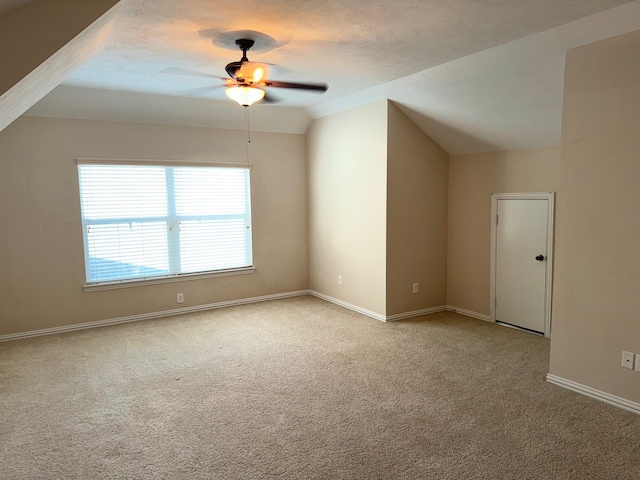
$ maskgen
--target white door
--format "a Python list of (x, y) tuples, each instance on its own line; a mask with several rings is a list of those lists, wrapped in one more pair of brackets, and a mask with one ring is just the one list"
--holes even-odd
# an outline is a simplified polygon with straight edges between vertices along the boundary
[(494, 199), (496, 216), (495, 221), (495, 247), (494, 255), (495, 265), (494, 306), (495, 320), (501, 322), (548, 335), (549, 295), (550, 291), (549, 258), (551, 245), (550, 236), (552, 204), (549, 198), (518, 198), (501, 195)]

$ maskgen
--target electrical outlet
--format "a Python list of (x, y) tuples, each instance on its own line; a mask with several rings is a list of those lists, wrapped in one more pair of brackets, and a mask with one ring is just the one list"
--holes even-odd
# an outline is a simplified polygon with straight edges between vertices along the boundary
[(343, 279), (342, 275), (339, 275), (338, 278), (338, 283), (339, 285), (343, 285)]
[(417, 294), (419, 291), (419, 284), (417, 283), (413, 283), (413, 288), (412, 290), (413, 294)]
[(624, 351), (623, 350), (622, 357), (622, 367), (630, 369), (633, 369), (634, 365), (634, 354), (630, 352)]
[(640, 372), (640, 354), (637, 354), (635, 360), (635, 370), (636, 372)]
[(184, 301), (184, 294), (182, 293), (177, 293), (177, 300), (176, 298), (177, 303), (183, 303)]

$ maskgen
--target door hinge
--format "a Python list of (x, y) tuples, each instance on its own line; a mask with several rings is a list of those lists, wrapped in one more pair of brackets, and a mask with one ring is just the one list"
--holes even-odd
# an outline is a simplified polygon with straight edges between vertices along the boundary
[(494, 307), (497, 307), (497, 297), (494, 297)]
[(495, 220), (495, 224), (498, 225), (499, 221), (499, 215), (496, 215)]

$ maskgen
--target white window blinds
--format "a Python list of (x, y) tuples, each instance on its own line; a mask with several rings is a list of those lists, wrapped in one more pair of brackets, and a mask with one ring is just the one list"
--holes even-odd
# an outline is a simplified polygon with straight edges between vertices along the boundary
[(236, 168), (201, 166), (183, 166), (88, 163), (78, 163), (87, 284), (171, 276), (189, 273), (209, 272), (252, 266), (250, 188), (248, 168)]

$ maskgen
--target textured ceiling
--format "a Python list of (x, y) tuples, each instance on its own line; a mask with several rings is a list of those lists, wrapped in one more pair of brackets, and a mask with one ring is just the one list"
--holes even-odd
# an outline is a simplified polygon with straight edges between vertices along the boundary
[[(226, 48), (232, 31), (247, 30), (262, 32), (276, 39), (275, 48), (249, 53), (249, 59), (280, 65), (269, 73), (272, 79), (329, 83), (329, 92), (322, 94), (273, 89), (273, 94), (281, 98), (283, 107), (304, 107), (310, 117), (318, 117), (382, 98), (390, 98), (450, 153), (458, 153), (557, 144), (559, 137), (558, 110), (561, 106), (564, 51), (573, 46), (640, 27), (640, 3), (626, 0), (394, 0), (310, 0), (303, 3), (290, 0), (257, 1), (203, 0), (123, 0), (107, 47), (71, 75), (65, 85), (188, 97), (193, 90), (220, 85), (226, 63), (240, 59), (240, 52)], [(212, 88), (199, 97), (209, 100), (213, 113), (220, 102), (227, 102), (223, 88)], [(506, 126), (517, 124), (529, 129), (510, 141), (497, 134)], [(293, 109), (259, 105), (251, 108), (272, 109), (272, 122)], [(212, 77), (171, 74), (174, 68), (194, 70)], [(483, 93), (497, 84), (506, 87), (490, 95)], [(558, 131), (550, 135), (549, 122)]]

